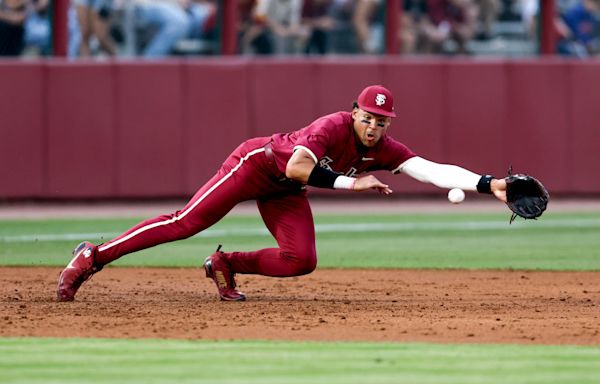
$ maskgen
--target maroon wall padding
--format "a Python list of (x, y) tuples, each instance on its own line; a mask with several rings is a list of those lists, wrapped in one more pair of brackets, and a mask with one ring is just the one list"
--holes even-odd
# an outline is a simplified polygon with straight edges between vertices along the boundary
[[(433, 161), (440, 162), (445, 161), (443, 138), (444, 127), (444, 94), (445, 90), (444, 67), (437, 61), (422, 62), (408, 61), (390, 61), (383, 64), (383, 84), (393, 91), (394, 97), (396, 117), (388, 131), (391, 136), (405, 144), (419, 155)], [(379, 176), (387, 183), (392, 184), (394, 192), (414, 192), (418, 191), (439, 192), (436, 187), (424, 184), (404, 175), (392, 175), (383, 171)]]
[(569, 69), (571, 76), (571, 85), (569, 102), (570, 124), (569, 128), (570, 138), (568, 144), (568, 154), (572, 158), (568, 171), (571, 175), (569, 191), (576, 192), (589, 192), (593, 191), (597, 193), (600, 191), (600, 178), (597, 177), (600, 163), (600, 145), (600, 94), (598, 84), (600, 84), (600, 69), (597, 63), (574, 63)]
[(113, 66), (93, 63), (79, 64), (64, 62), (54, 62), (47, 65), (47, 117), (48, 135), (47, 188), (44, 196), (53, 197), (101, 197), (115, 194), (114, 174), (116, 167), (115, 159), (114, 95)]
[(225, 159), (243, 140), (252, 136), (249, 131), (250, 123), (248, 77), (247, 65), (242, 61), (230, 61), (225, 64), (219, 63), (191, 63), (185, 67), (184, 98), (185, 114), (183, 151), (186, 155), (183, 166), (185, 174), (185, 190), (187, 195), (191, 195), (205, 182), (214, 175)]
[(37, 197), (42, 195), (45, 182), (45, 161), (46, 145), (44, 97), (43, 67), (37, 64), (18, 62), (0, 62), (0, 128), (1, 132), (0, 139), (0, 197)]
[(317, 115), (317, 96), (315, 90), (315, 70), (313, 65), (304, 61), (294, 61), (288, 62), (284, 65), (276, 61), (268, 60), (257, 60), (249, 63), (249, 88), (250, 94), (249, 101), (252, 112), (251, 132), (253, 136), (269, 136), (275, 133), (293, 131), (308, 125)]
[(119, 166), (117, 171), (118, 195), (129, 197), (143, 197), (179, 195), (184, 191), (183, 166), (185, 155), (182, 150), (183, 142), (183, 76), (182, 66), (177, 62), (123, 63), (117, 66), (116, 73), (117, 94), (116, 99), (118, 136), (117, 137), (117, 154)]
[(569, 188), (569, 181), (571, 170), (567, 165), (569, 154), (568, 144), (569, 122), (568, 116), (569, 94), (567, 67), (564, 61), (531, 61), (533, 62), (508, 63), (508, 104), (507, 121), (505, 134), (509, 142), (507, 149), (509, 153), (508, 159), (512, 163), (515, 172), (527, 172), (541, 179), (550, 192), (567, 192)]
[(459, 164), (475, 172), (482, 174), (504, 175), (508, 162), (508, 157), (505, 133), (507, 110), (506, 68), (502, 62), (487, 62), (483, 63), (465, 62), (458, 62), (446, 66), (446, 84), (444, 92), (445, 109), (443, 123), (443, 141), (445, 150), (444, 157), (446, 161), (452, 164)]
[(325, 60), (320, 62), (315, 70), (316, 72), (316, 78), (312, 81), (316, 87), (316, 94), (317, 102), (316, 117), (339, 111), (349, 111), (362, 89), (366, 86), (374, 84), (381, 84), (383, 80), (382, 75), (382, 68), (379, 61), (372, 59), (368, 59), (358, 60), (349, 58), (345, 59)]
[[(0, 63), (0, 128), (2, 132), (0, 143), (0, 198), (96, 198), (189, 196), (212, 175), (237, 144), (250, 137), (300, 129), (321, 115), (349, 109), (363, 87), (370, 84), (384, 84), (394, 92), (397, 116), (388, 133), (422, 156), (434, 161), (454, 163), (475, 171), (503, 176), (510, 163), (516, 172), (527, 172), (540, 178), (552, 193), (600, 194), (600, 182), (594, 175), (596, 170), (600, 95), (600, 64), (557, 59), (480, 61), (384, 57), (353, 58), (327, 57), (322, 59), (282, 58), (220, 58), (195, 60), (104, 62), (49, 60), (30, 63), (6, 60)], [(445, 193), (436, 187), (381, 171), (378, 175), (399, 194)]]

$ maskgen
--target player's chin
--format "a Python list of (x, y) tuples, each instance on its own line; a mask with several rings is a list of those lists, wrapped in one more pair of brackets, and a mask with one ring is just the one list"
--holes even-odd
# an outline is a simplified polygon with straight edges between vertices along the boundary
[(372, 138), (368, 137), (363, 140), (363, 145), (367, 147), (374, 147), (377, 143), (380, 140), (377, 138)]

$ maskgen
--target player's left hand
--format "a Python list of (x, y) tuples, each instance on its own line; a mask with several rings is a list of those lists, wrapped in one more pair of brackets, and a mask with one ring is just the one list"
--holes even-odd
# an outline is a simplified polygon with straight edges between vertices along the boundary
[(371, 175), (366, 176), (357, 178), (355, 182), (353, 190), (358, 191), (363, 191), (371, 189), (375, 189), (384, 195), (388, 195), (392, 193), (392, 191), (387, 184), (385, 184), (378, 180), (375, 176)]

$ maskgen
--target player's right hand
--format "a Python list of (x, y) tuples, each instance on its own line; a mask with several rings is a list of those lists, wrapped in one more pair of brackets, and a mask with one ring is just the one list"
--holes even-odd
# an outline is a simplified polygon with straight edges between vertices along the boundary
[(353, 189), (356, 191), (363, 191), (371, 189), (375, 189), (384, 195), (388, 195), (392, 193), (392, 191), (387, 184), (385, 184), (378, 180), (375, 176), (371, 175), (361, 177), (357, 178)]

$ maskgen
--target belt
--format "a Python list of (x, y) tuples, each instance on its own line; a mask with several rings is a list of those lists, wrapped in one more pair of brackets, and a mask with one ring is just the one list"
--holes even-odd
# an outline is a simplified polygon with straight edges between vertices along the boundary
[(265, 151), (264, 151), (266, 159), (267, 159), (267, 163), (270, 165), (276, 164), (275, 161), (275, 157), (273, 151), (271, 142), (268, 142), (264, 147)]
[(268, 142), (268, 143), (264, 145), (264, 152), (267, 163), (269, 165), (277, 179), (281, 180), (279, 179), (285, 178), (285, 175), (280, 172), (277, 166), (272, 146), (272, 142)]
[(296, 189), (305, 189), (305, 187), (300, 183), (286, 177), (285, 174), (280, 171), (277, 166), (274, 153), (273, 154), (272, 142), (268, 142), (268, 143), (264, 145), (264, 152), (267, 162), (271, 167), (274, 171), (276, 176), (276, 180), (280, 183), (287, 185)]

